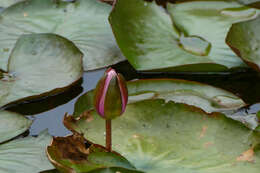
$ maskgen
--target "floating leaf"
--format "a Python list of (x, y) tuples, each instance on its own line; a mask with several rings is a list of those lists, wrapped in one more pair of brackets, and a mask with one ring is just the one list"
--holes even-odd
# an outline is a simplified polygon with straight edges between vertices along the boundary
[(91, 91), (86, 93), (78, 98), (75, 104), (74, 109), (74, 115), (77, 115), (78, 116), (86, 111), (93, 109), (94, 109), (94, 92), (93, 90)]
[(212, 46), (208, 56), (216, 63), (221, 64), (229, 68), (243, 66), (243, 63), (237, 57), (231, 49), (225, 43), (225, 39), (229, 29), (233, 23), (244, 21), (255, 18), (259, 12), (255, 9), (243, 6), (235, 2), (227, 2), (221, 1), (211, 2), (200, 1), (196, 2), (189, 2), (177, 4), (168, 4), (167, 8), (170, 14), (175, 25), (188, 36), (192, 36), (195, 35), (203, 38), (209, 42)]
[(199, 56), (189, 53), (179, 46), (179, 34), (176, 29), (174, 29), (170, 18), (163, 9), (155, 4), (155, 2), (151, 3), (141, 0), (118, 0), (116, 5), (110, 16), (110, 22), (119, 47), (134, 68), (138, 70), (147, 70), (168, 68), (190, 64), (207, 63), (215, 63), (206, 56)]
[(75, 47), (73, 43), (59, 36), (51, 34), (33, 34), (31, 35), (24, 35), (18, 40), (10, 57), (8, 67), (8, 73), (3, 73), (0, 82), (0, 107), (19, 100), (36, 97), (53, 93), (61, 92), (63, 88), (72, 84), (82, 77), (82, 55), (78, 48)]
[(249, 4), (253, 4), (259, 2), (259, 0), (236, 0), (239, 2), (243, 4), (247, 4), (248, 5)]
[(259, 35), (260, 29), (260, 17), (256, 18), (256, 19), (244, 22), (238, 23), (233, 25), (230, 30), (226, 39), (227, 42), (237, 55), (241, 57), (248, 65), (252, 67), (256, 70), (260, 71), (260, 33)]
[(3, 173), (14, 173), (18, 172), (31, 173), (37, 173), (41, 171), (53, 169), (53, 167), (50, 162), (49, 162), (45, 152), (45, 149), (50, 142), (51, 138), (48, 134), (47, 132), (42, 132), (37, 138), (33, 137), (28, 137), (19, 139), (9, 142), (2, 144), (0, 144), (0, 172)]
[(86, 148), (86, 142), (84, 138), (80, 135), (75, 134), (67, 137), (58, 137), (54, 138), (51, 144), (47, 149), (48, 156), (50, 160), (56, 167), (60, 172), (67, 173), (75, 172), (76, 173), (84, 173), (89, 172), (103, 168), (118, 167), (129, 169), (135, 169), (126, 159), (116, 153), (112, 152), (108, 152), (104, 147), (97, 145), (93, 144), (88, 148)]
[(24, 1), (22, 0), (1, 0), (0, 3), (0, 7), (7, 7), (21, 1)]
[(1, 143), (19, 135), (25, 132), (31, 126), (32, 122), (32, 121), (19, 114), (6, 111), (0, 110), (0, 143)]
[(54, 33), (62, 36), (72, 41), (84, 54), (84, 70), (90, 70), (114, 64), (123, 60), (121, 53), (115, 41), (107, 19), (112, 7), (109, 5), (96, 0), (78, 0), (74, 2), (66, 2), (59, 0), (30, 0), (30, 1), (18, 3), (6, 9), (1, 13), (0, 18), (0, 66), (3, 70), (7, 69), (8, 58), (13, 48), (16, 41), (22, 34), (39, 33)]
[[(171, 101), (192, 105), (200, 108), (209, 113), (230, 110), (236, 110), (246, 105), (240, 98), (231, 93), (224, 90), (207, 85), (196, 82), (174, 79), (147, 79), (145, 80), (140, 80), (128, 82), (129, 102), (137, 102), (142, 100), (153, 99), (164, 99), (166, 102)], [(74, 114), (78, 116), (88, 110), (93, 108), (93, 92), (88, 92), (79, 98), (75, 105)]]
[[(246, 66), (232, 51), (225, 43), (225, 38), (229, 28), (234, 22), (251, 19), (256, 16), (256, 9), (246, 9), (237, 3), (219, 2), (193, 2), (168, 5), (168, 7), (171, 17), (166, 13), (164, 9), (152, 2), (148, 2), (143, 0), (118, 0), (116, 5), (110, 16), (110, 22), (119, 46), (126, 57), (136, 70), (162, 70), (185, 71), (225, 71), (233, 67)], [(236, 15), (236, 17), (230, 16), (225, 16), (221, 10), (225, 10), (228, 8), (234, 8), (237, 12), (224, 11), (227, 14)], [(240, 15), (239, 12), (247, 14)], [(175, 21), (178, 27), (175, 27)]]
[[(227, 118), (222, 114), (217, 113), (209, 115), (189, 106), (182, 104), (177, 104), (170, 101), (167, 103), (163, 100), (148, 100), (134, 103), (128, 105), (124, 116), (114, 120), (112, 125), (113, 133), (113, 149), (125, 157), (139, 170), (149, 173), (168, 173), (173, 171), (177, 173), (203, 173), (207, 172), (214, 173), (242, 173), (247, 172), (254, 173), (258, 173), (260, 168), (260, 152), (259, 148), (260, 138), (260, 133), (251, 131), (238, 122), (231, 119)], [(104, 145), (104, 133), (105, 129), (103, 119), (98, 116), (94, 111), (75, 119), (68, 117), (64, 120), (67, 127), (84, 135), (86, 139), (98, 144)], [(86, 120), (91, 119), (91, 121)]]

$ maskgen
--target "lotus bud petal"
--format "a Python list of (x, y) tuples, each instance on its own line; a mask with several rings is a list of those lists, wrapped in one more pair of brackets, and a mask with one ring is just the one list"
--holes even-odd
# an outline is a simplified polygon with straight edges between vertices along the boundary
[(121, 74), (117, 74), (115, 70), (111, 68), (109, 68), (105, 73), (105, 75), (101, 78), (96, 87), (94, 97), (94, 102), (97, 113), (103, 118), (107, 120), (110, 120), (115, 118), (123, 114), (125, 111), (128, 99), (128, 92), (125, 79), (124, 78)]

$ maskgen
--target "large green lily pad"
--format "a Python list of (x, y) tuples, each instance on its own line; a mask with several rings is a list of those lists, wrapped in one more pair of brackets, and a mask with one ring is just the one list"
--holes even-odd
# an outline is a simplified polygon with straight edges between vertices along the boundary
[[(240, 173), (248, 172), (253, 173), (258, 173), (260, 168), (260, 133), (249, 130), (240, 123), (226, 117), (222, 114), (217, 113), (209, 115), (202, 112), (193, 107), (182, 104), (177, 104), (170, 101), (167, 103), (163, 100), (147, 100), (128, 104), (126, 111), (120, 118), (113, 120), (112, 125), (113, 136), (112, 138), (114, 151), (119, 152), (139, 170), (149, 173), (168, 173), (174, 171), (176, 173)], [(79, 118), (73, 119), (70, 117), (65, 117), (65, 124), (68, 128), (84, 135), (86, 139), (95, 143), (105, 145), (104, 134), (105, 128), (103, 119), (92, 110)]]
[(230, 30), (226, 39), (227, 42), (237, 55), (241, 57), (247, 64), (251, 66), (256, 70), (260, 71), (260, 33), (259, 35), (260, 29), (260, 17), (257, 18), (249, 21), (238, 23), (233, 25)]
[[(143, 0), (118, 0), (116, 5), (110, 16), (110, 22), (118, 44), (123, 53), (136, 70), (162, 70), (185, 71), (224, 71), (234, 67), (245, 67), (245, 65), (232, 51), (225, 43), (225, 37), (228, 30), (234, 22), (250, 19), (256, 17), (256, 9), (251, 8), (247, 8), (238, 3), (224, 2), (197, 2), (183, 3), (172, 5), (168, 5), (168, 9), (172, 17), (166, 13), (164, 9), (152, 2), (148, 2)], [(231, 12), (226, 8), (234, 8), (235, 12)], [(189, 32), (194, 29), (201, 32)], [(175, 21), (178, 27), (175, 27)], [(207, 14), (203, 9), (208, 11)], [(188, 26), (186, 29), (186, 23)]]
[(50, 143), (51, 139), (51, 135), (50, 137), (47, 132), (42, 132), (37, 138), (33, 137), (28, 137), (19, 139), (9, 142), (0, 145), (0, 173), (16, 173), (20, 172), (27, 173), (37, 173), (41, 171), (53, 169), (54, 168), (50, 162), (49, 162), (45, 152), (46, 146)]
[(245, 7), (235, 2), (227, 2), (221, 1), (211, 2), (199, 1), (197, 2), (189, 2), (177, 4), (168, 4), (167, 8), (170, 14), (175, 25), (187, 36), (193, 36), (195, 35), (203, 38), (211, 43), (211, 49), (208, 55), (212, 59), (218, 64), (222, 64), (229, 68), (243, 66), (243, 64), (225, 42), (226, 36), (232, 24), (237, 22), (244, 21), (258, 17), (259, 11), (253, 8)]
[[(200, 108), (209, 113), (216, 112), (231, 110), (236, 110), (246, 105), (242, 99), (231, 93), (222, 89), (196, 82), (174, 79), (147, 79), (143, 80), (130, 81), (127, 84), (129, 96), (129, 102), (136, 102), (141, 100), (154, 99), (164, 99), (166, 102), (171, 101), (192, 105)], [(74, 114), (78, 116), (88, 110), (93, 109), (93, 92), (88, 92), (79, 98), (75, 105)]]
[(16, 113), (0, 110), (0, 143), (1, 143), (19, 135), (26, 131), (31, 126), (32, 122), (32, 121), (21, 115)]
[(12, 53), (9, 60), (8, 69), (8, 73), (2, 73), (2, 77), (0, 80), (0, 107), (13, 102), (24, 99), (37, 97), (49, 94), (60, 92), (66, 87), (72, 84), (76, 81), (81, 78), (83, 70), (82, 69), (82, 54), (76, 46), (71, 42), (59, 36), (51, 34), (33, 34), (31, 35), (24, 35), (18, 40)]
[(119, 49), (117, 46), (115, 41), (107, 19), (112, 7), (109, 5), (96, 0), (78, 0), (74, 2), (65, 2), (61, 0), (30, 0), (30, 1), (18, 3), (4, 10), (0, 16), (0, 68), (6, 71), (7, 67), (8, 59), (16, 41), (22, 34), (39, 33), (54, 33), (62, 36), (72, 41), (84, 54), (84, 70), (91, 70), (117, 63), (123, 59)]

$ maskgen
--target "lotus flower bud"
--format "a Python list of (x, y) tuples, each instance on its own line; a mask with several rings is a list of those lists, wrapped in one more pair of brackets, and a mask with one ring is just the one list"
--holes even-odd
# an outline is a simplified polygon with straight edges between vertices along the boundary
[(110, 120), (115, 118), (123, 114), (125, 111), (128, 99), (128, 92), (126, 84), (124, 77), (120, 74), (117, 74), (115, 70), (111, 68), (109, 68), (105, 73), (105, 75), (101, 78), (96, 87), (94, 97), (94, 102), (97, 113), (103, 118), (107, 120)]

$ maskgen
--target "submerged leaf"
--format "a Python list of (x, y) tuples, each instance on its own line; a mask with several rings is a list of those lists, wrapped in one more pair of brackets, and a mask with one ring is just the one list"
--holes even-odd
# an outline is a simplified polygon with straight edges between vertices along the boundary
[(6, 111), (0, 110), (0, 143), (1, 143), (19, 135), (23, 133), (27, 130), (28, 130), (32, 123), (32, 121), (19, 114)]
[(21, 173), (19, 172), (28, 173), (37, 173), (41, 171), (53, 169), (53, 167), (49, 161), (46, 155), (45, 150), (47, 146), (50, 142), (51, 138), (47, 132), (43, 132), (37, 137), (28, 137), (15, 140), (2, 144), (0, 144), (0, 173)]
[(7, 68), (8, 59), (17, 39), (23, 34), (38, 33), (53, 33), (64, 37), (72, 41), (84, 54), (83, 63), (84, 61), (84, 70), (91, 70), (114, 64), (120, 61), (124, 60), (119, 49), (116, 44), (107, 19), (112, 7), (109, 5), (98, 0), (78, 0), (74, 2), (67, 2), (59, 0), (29, 0), (31, 1), (21, 2), (16, 4), (4, 10), (0, 15), (0, 69), (6, 70)]
[(259, 17), (253, 20), (248, 21), (235, 24), (232, 26), (227, 36), (226, 41), (230, 47), (234, 50), (234, 52), (244, 60), (247, 64), (253, 68), (258, 71), (260, 71), (260, 19), (260, 15)]
[[(170, 101), (166, 104), (164, 100), (148, 100), (134, 103), (128, 105), (124, 116), (114, 120), (112, 128), (113, 132), (113, 149), (121, 154), (126, 158), (139, 170), (149, 173), (169, 173), (173, 170), (177, 173), (203, 173), (207, 172), (214, 173), (242, 173), (247, 172), (254, 173), (258, 173), (260, 168), (260, 152), (259, 148), (260, 140), (260, 133), (252, 131), (245, 127), (240, 123), (226, 117), (222, 114), (216, 113), (210, 115), (206, 114), (199, 110), (183, 104), (177, 104)], [(79, 118), (73, 119), (66, 117), (65, 120), (67, 127), (79, 133), (84, 134), (85, 138), (95, 143), (104, 145), (104, 138), (103, 134), (105, 129), (103, 120), (93, 111), (87, 115), (83, 115)], [(91, 117), (92, 121), (85, 120)]]
[(83, 70), (82, 69), (82, 53), (75, 47), (73, 43), (60, 36), (49, 34), (33, 34), (22, 36), (17, 42), (9, 60), (8, 69), (8, 73), (3, 73), (3, 76), (0, 80), (0, 107), (16, 101), (28, 98), (32, 98), (59, 92), (65, 89), (61, 88), (67, 87), (81, 78)]
[(50, 160), (60, 172), (67, 173), (75, 172), (76, 173), (84, 173), (89, 172), (103, 168), (117, 167), (122, 168), (131, 169), (135, 169), (126, 159), (116, 153), (112, 152), (108, 152), (105, 148), (99, 145), (92, 144), (88, 149), (85, 145), (86, 142), (84, 138), (80, 135), (75, 134), (67, 137), (58, 137), (54, 138), (51, 144), (47, 149), (48, 156)]

